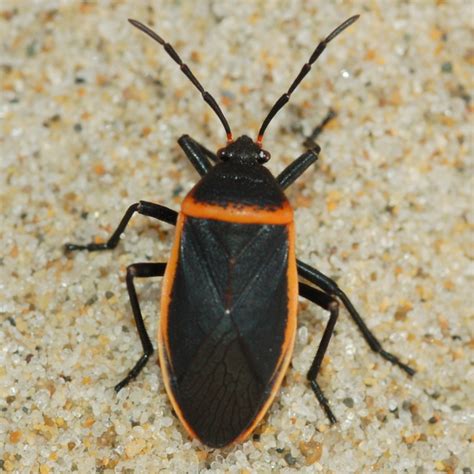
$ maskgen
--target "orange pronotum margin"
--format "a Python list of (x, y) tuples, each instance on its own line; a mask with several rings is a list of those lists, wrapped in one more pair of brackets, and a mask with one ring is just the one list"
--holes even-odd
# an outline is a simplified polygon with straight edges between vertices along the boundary
[(291, 207), (287, 200), (279, 209), (271, 210), (250, 206), (234, 205), (230, 204), (225, 207), (205, 203), (195, 200), (192, 195), (188, 195), (184, 200), (182, 204), (182, 213), (188, 216), (237, 223), (254, 224), (288, 224), (293, 222), (293, 212)]

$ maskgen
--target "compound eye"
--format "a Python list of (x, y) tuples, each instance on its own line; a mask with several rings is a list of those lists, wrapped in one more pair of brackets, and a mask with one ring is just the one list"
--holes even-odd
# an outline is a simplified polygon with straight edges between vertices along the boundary
[(222, 148), (217, 151), (217, 157), (222, 161), (227, 161), (230, 157), (229, 153), (227, 152), (226, 148)]
[(258, 158), (258, 162), (261, 164), (266, 163), (271, 158), (271, 154), (267, 151), (262, 149), (262, 150), (259, 151)]

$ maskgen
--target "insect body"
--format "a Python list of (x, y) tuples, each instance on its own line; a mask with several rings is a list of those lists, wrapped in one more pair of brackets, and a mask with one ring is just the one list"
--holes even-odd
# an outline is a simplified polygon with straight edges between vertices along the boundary
[(258, 163), (259, 147), (244, 135), (227, 148), (228, 160), (215, 166), (198, 184), (184, 200), (178, 220), (174, 247), (165, 275), (161, 308), (159, 353), (167, 391), (180, 418), (190, 432), (209, 444), (217, 446), (245, 438), (264, 414), (274, 396), (289, 363), (295, 334), (298, 287), (294, 242), (294, 231), (292, 210), (280, 186), (267, 169)]
[[(395, 356), (385, 351), (366, 325), (345, 294), (333, 281), (315, 269), (296, 259), (293, 211), (283, 191), (299, 177), (318, 158), (319, 148), (316, 144), (298, 158), (275, 178), (264, 165), (271, 155), (262, 148), (263, 135), (272, 118), (284, 105), (329, 42), (359, 17), (348, 19), (319, 44), (289, 89), (275, 104), (264, 121), (255, 141), (245, 135), (233, 141), (230, 128), (216, 101), (201, 85), (171, 46), (149, 28), (132, 19), (132, 24), (160, 43), (198, 89), (222, 122), (227, 135), (227, 145), (215, 155), (186, 134), (177, 141), (202, 178), (184, 199), (179, 213), (160, 205), (144, 201), (131, 205), (108, 243), (83, 245), (67, 244), (66, 250), (102, 250), (114, 248), (132, 215), (136, 212), (177, 226), (170, 259), (165, 263), (139, 263), (128, 266), (126, 280), (132, 308), (144, 354), (122, 382), (115, 387), (117, 392), (138, 375), (153, 352), (153, 347), (144, 325), (133, 281), (137, 277), (164, 276), (158, 343), (160, 364), (167, 393), (176, 412), (189, 434), (210, 446), (219, 447), (245, 440), (266, 412), (277, 392), (290, 361), (296, 330), (297, 299), (299, 294), (330, 312), (330, 318), (307, 376), (312, 389), (332, 424), (336, 420), (316, 379), (339, 313), (338, 298), (344, 304), (372, 349), (411, 375), (415, 372)], [(298, 277), (308, 280), (311, 285), (299, 281)]]

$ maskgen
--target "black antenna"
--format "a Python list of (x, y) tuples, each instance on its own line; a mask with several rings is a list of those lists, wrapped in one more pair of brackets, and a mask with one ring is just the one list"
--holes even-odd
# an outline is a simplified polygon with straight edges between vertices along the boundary
[(149, 36), (163, 46), (165, 50), (174, 61), (179, 65), (181, 70), (201, 93), (203, 98), (217, 115), (225, 129), (227, 137), (227, 141), (229, 142), (233, 141), (231, 129), (218, 104), (211, 94), (205, 90), (201, 84), (191, 71), (187, 65), (182, 61), (180, 57), (174, 49), (171, 44), (165, 42), (157, 33), (138, 21), (133, 19), (127, 20), (134, 26)]
[(300, 72), (289, 88), (287, 92), (280, 97), (273, 106), (264, 121), (259, 131), (257, 139), (257, 143), (261, 145), (263, 140), (263, 136), (267, 127), (273, 118), (277, 113), (289, 100), (292, 93), (311, 69), (312, 65), (319, 57), (325, 49), (328, 43), (332, 40), (344, 30), (351, 25), (358, 19), (360, 15), (355, 15), (346, 20), (327, 36), (324, 40), (319, 43), (307, 63), (302, 68)]

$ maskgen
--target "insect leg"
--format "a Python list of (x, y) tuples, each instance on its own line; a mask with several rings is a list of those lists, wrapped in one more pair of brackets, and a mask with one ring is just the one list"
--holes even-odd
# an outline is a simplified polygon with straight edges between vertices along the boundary
[(115, 391), (118, 392), (132, 380), (137, 377), (154, 351), (150, 338), (146, 330), (133, 281), (135, 277), (143, 278), (159, 276), (163, 276), (166, 268), (166, 263), (135, 263), (127, 267), (126, 283), (132, 309), (137, 329), (142, 345), (144, 353), (127, 375), (122, 381), (115, 386)]
[(188, 135), (183, 135), (178, 139), (178, 143), (185, 153), (191, 163), (201, 176), (204, 176), (212, 167), (210, 160), (217, 163), (217, 159), (216, 155)]
[(315, 141), (329, 121), (333, 119), (337, 114), (331, 109), (322, 121), (305, 140), (304, 145), (309, 148), (309, 149), (282, 171), (277, 178), (277, 180), (283, 190), (289, 186), (312, 164), (317, 160), (321, 149), (319, 145)]
[(321, 134), (327, 124), (334, 118), (335, 118), (337, 114), (334, 110), (330, 109), (324, 119), (320, 123), (319, 125), (315, 127), (310, 135), (306, 138), (304, 142), (304, 146), (311, 148), (317, 146), (316, 141), (317, 137)]
[(311, 387), (331, 423), (335, 423), (337, 421), (329, 406), (329, 402), (323, 393), (316, 380), (319, 371), (337, 320), (339, 313), (339, 304), (337, 300), (323, 292), (306, 284), (299, 282), (299, 294), (317, 305), (330, 312), (330, 318), (325, 329), (320, 343), (318, 349), (311, 366), (307, 374), (307, 378), (311, 385)]
[(276, 178), (280, 186), (284, 190), (289, 186), (312, 164), (318, 159), (320, 148), (316, 143), (315, 147), (305, 152), (284, 169)]
[(411, 376), (415, 374), (415, 370), (400, 361), (398, 357), (384, 350), (381, 344), (365, 323), (347, 296), (338, 286), (334, 281), (320, 272), (316, 269), (298, 260), (297, 261), (298, 274), (302, 277), (321, 288), (330, 295), (340, 299), (348, 311), (350, 315), (358, 327), (371, 349), (393, 364), (398, 366)]
[(132, 204), (127, 210), (117, 228), (107, 242), (103, 243), (97, 243), (93, 242), (85, 245), (69, 243), (65, 243), (65, 251), (67, 252), (77, 250), (82, 250), (93, 251), (113, 249), (117, 246), (121, 235), (124, 231), (128, 223), (135, 212), (147, 216), (155, 218), (161, 221), (166, 222), (172, 225), (176, 225), (177, 216), (177, 212), (166, 207), (153, 203), (145, 201), (140, 201), (140, 202)]

